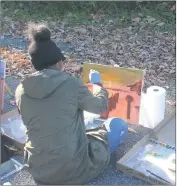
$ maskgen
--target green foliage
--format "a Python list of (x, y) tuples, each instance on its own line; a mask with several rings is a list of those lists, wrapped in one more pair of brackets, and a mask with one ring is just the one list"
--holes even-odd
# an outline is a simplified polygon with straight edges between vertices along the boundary
[(133, 18), (137, 17), (140, 14), (142, 14), (142, 18), (147, 16), (151, 16), (155, 18), (164, 23), (163, 29), (169, 29), (175, 27), (176, 15), (168, 10), (165, 6), (162, 5), (162, 2), (155, 2), (151, 1), (147, 2), (125, 1), (68, 1), (55, 1), (51, 2), (43, 1), (13, 1), (2, 1), (2, 8), (4, 15), (11, 17), (15, 20), (38, 21), (44, 20), (47, 21), (53, 20), (54, 21), (59, 20), (63, 20), (70, 24), (91, 24), (95, 23), (101, 20), (95, 20), (98, 18), (91, 18), (91, 14), (100, 15), (104, 14), (104, 18), (105, 17), (109, 19), (114, 19), (117, 25), (126, 26), (130, 24)]

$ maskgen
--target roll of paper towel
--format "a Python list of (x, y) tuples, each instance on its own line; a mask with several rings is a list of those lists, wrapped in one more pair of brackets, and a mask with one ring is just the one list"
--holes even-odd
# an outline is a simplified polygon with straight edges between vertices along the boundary
[(147, 93), (146, 94), (142, 94), (141, 99), (140, 113), (139, 120), (139, 124), (144, 126), (145, 127), (153, 129), (154, 128), (164, 119), (165, 111), (165, 103), (166, 91), (164, 88), (156, 86), (152, 86), (147, 89)]

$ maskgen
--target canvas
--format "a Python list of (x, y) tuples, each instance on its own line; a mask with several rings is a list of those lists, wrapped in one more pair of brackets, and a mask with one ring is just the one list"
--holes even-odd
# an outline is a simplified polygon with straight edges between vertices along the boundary
[(109, 94), (109, 101), (108, 108), (107, 112), (102, 115), (101, 118), (106, 119), (112, 117), (118, 117), (123, 119), (129, 123), (130, 124), (139, 124), (139, 113), (141, 94), (143, 84), (144, 74), (144, 70), (116, 67), (98, 64), (84, 63), (83, 70), (83, 80), (84, 84), (88, 86), (88, 87), (91, 92), (93, 87), (92, 85), (89, 81), (89, 73), (91, 69), (93, 69), (100, 72), (103, 86), (108, 90)]

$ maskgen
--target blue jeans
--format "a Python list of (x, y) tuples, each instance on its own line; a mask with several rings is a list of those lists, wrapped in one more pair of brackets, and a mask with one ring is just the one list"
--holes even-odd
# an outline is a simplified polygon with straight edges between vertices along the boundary
[(104, 124), (108, 132), (107, 133), (108, 142), (110, 149), (110, 153), (111, 153), (117, 149), (117, 148), (124, 139), (126, 136), (128, 132), (128, 124), (123, 120), (119, 118), (111, 118), (107, 119), (104, 123)]

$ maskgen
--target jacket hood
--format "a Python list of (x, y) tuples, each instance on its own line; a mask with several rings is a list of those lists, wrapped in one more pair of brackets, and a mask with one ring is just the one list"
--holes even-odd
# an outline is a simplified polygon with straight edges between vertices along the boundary
[(63, 72), (58, 71), (60, 70), (50, 69), (44, 69), (46, 70), (36, 72), (31, 75), (27, 77), (21, 82), (23, 86), (24, 92), (26, 94), (30, 97), (38, 99), (42, 99), (47, 97), (53, 93), (60, 85), (66, 81), (68, 76)]

